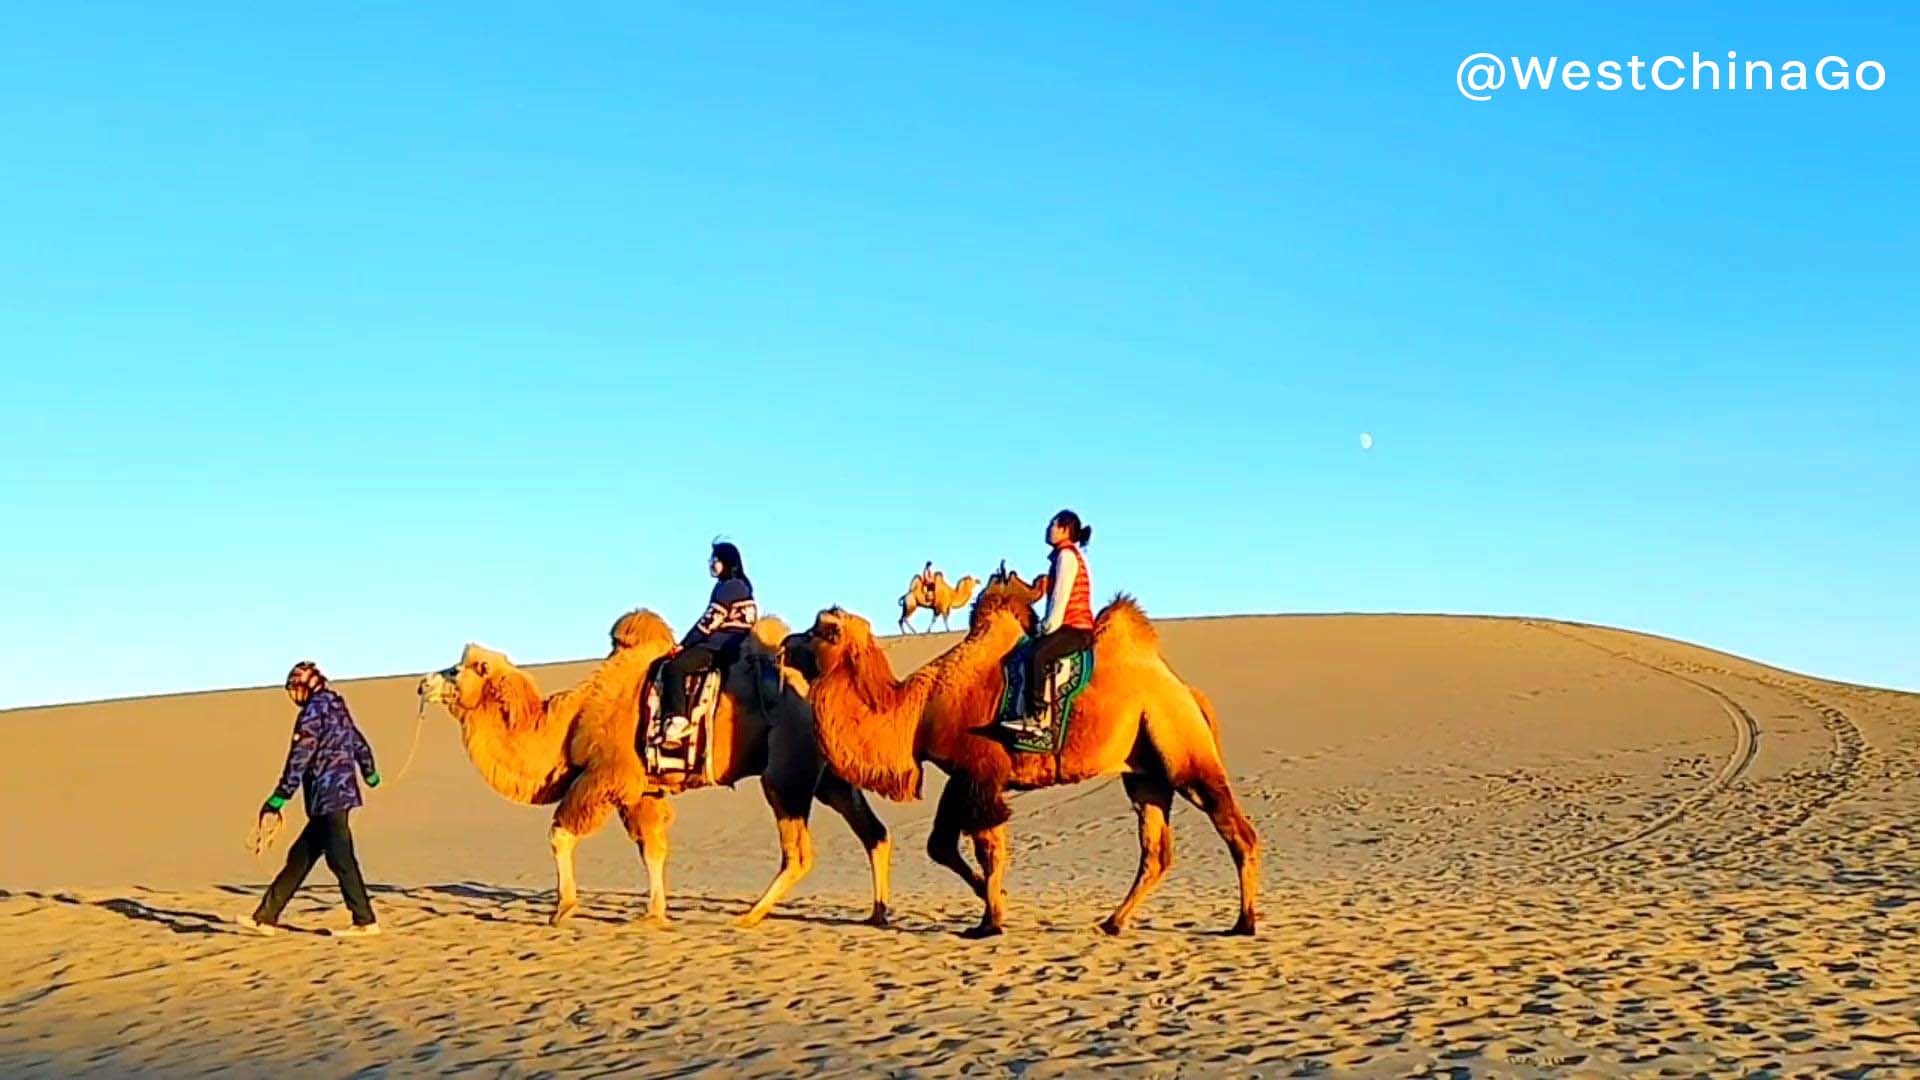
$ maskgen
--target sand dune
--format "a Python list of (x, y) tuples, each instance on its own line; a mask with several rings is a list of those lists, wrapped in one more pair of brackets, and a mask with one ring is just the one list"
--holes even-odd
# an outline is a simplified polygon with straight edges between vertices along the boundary
[[(974, 899), (922, 855), (932, 802), (879, 807), (896, 837), (896, 930), (857, 927), (868, 887), (860, 849), (832, 814), (815, 815), (819, 868), (777, 915), (755, 932), (731, 929), (777, 861), (771, 820), (750, 785), (677, 799), (670, 929), (639, 928), (643, 874), (630, 845), (611, 829), (582, 846), (583, 915), (560, 931), (543, 924), (551, 887), (544, 813), (491, 795), (460, 753), (451, 720), (432, 710), (412, 770), (397, 777), (415, 727), (411, 677), (343, 686), (391, 779), (355, 822), (388, 937), (352, 943), (306, 934), (252, 939), (226, 926), (278, 866), (246, 855), (240, 842), (284, 750), (291, 709), (277, 688), (0, 713), (0, 1074), (287, 1072), (677, 1073), (706, 1065), (741, 1074), (920, 1072), (1054, 1075), (1105, 1066), (1143, 1075), (1350, 1075), (1777, 1074), (1920, 1070), (1920, 697), (1822, 682), (1692, 646), (1611, 630), (1529, 620), (1344, 616), (1191, 620), (1162, 625), (1170, 661), (1217, 701), (1234, 781), (1264, 839), (1263, 935), (1252, 942), (1207, 934), (1229, 922), (1235, 894), (1227, 856), (1199, 813), (1175, 810), (1179, 862), (1125, 939), (1090, 934), (1133, 876), (1134, 824), (1116, 780), (1017, 798), (1010, 936), (983, 944), (953, 936), (977, 915)], [(295, 903), (289, 920), (311, 930), (345, 920), (324, 869)], [(903, 671), (951, 641), (946, 636), (892, 644)], [(585, 664), (541, 669), (549, 690), (580, 676)]]

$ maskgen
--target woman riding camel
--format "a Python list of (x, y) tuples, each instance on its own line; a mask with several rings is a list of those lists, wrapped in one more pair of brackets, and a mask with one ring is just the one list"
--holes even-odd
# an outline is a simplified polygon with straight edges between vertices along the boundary
[(750, 580), (745, 574), (739, 549), (729, 541), (712, 544), (709, 566), (710, 574), (717, 579), (706, 611), (684, 637), (678, 650), (668, 664), (663, 678), (661, 705), (666, 721), (665, 733), (669, 742), (681, 741), (692, 732), (685, 686), (690, 675), (730, 664), (759, 616)]
[(1055, 661), (1091, 647), (1094, 619), (1091, 603), (1091, 583), (1083, 547), (1090, 542), (1092, 531), (1073, 510), (1063, 509), (1050, 520), (1046, 537), (1051, 548), (1046, 612), (1031, 651), (1028, 717), (1039, 718), (1046, 705), (1046, 676)]

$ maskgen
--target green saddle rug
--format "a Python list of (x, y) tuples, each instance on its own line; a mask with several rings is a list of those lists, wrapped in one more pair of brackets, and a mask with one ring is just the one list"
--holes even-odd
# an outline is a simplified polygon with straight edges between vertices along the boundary
[(1026, 716), (1033, 639), (1025, 638), (1003, 659), (1003, 690), (994, 720), (1013, 750), (1020, 752), (1055, 754), (1065, 746), (1073, 704), (1090, 682), (1093, 674), (1093, 652), (1090, 647), (1068, 654), (1056, 661), (1047, 674), (1048, 692), (1042, 697), (1046, 703), (1039, 716)]

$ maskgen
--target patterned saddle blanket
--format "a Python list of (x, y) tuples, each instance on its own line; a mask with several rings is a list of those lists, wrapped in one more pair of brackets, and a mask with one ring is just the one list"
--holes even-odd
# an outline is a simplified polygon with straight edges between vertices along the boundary
[(680, 731), (668, 731), (662, 708), (661, 680), (666, 676), (665, 666), (669, 658), (663, 656), (648, 672), (641, 697), (638, 748), (646, 771), (652, 775), (675, 774), (695, 783), (713, 783), (711, 750), (713, 721), (726, 669), (717, 667), (688, 676), (687, 697), (690, 724)]
[(1091, 647), (1071, 653), (1054, 662), (1047, 673), (1040, 716), (1028, 716), (1029, 698), (1028, 681), (1031, 670), (1032, 639), (1023, 639), (1003, 660), (1003, 692), (996, 714), (996, 722), (1016, 752), (1057, 753), (1065, 746), (1073, 704), (1090, 682), (1093, 674), (1093, 653)]

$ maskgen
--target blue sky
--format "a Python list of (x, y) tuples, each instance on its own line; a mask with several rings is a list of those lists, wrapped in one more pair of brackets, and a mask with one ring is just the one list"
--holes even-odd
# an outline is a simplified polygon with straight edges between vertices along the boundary
[[(474, 638), (528, 661), (597, 654), (618, 611), (647, 604), (684, 624), (705, 600), (704, 545), (718, 533), (741, 543), (765, 606), (798, 622), (836, 601), (883, 619), (921, 560), (981, 573), (1002, 557), (1036, 569), (1047, 515), (1070, 504), (1096, 526), (1095, 587), (1135, 591), (1156, 614), (1344, 610), (1520, 613), (1647, 629), (1829, 676), (1920, 689), (1920, 384), (1913, 20), (1901, 7), (1693, 5), (1680, 15), (1484, 6), (1472, 14), (1362, 5), (807, 6), (746, 4), (712, 15), (677, 5), (390, 7), (291, 13), (247, 6), (49, 5), (0, 15), (0, 364), (0, 706), (274, 681), (303, 656), (343, 675), (428, 669)], [(1454, 67), (1472, 51), (1600, 59), (1734, 49), (1744, 57), (1878, 59), (1888, 76), (1877, 93), (1511, 93), (1477, 105), (1455, 93)]]

